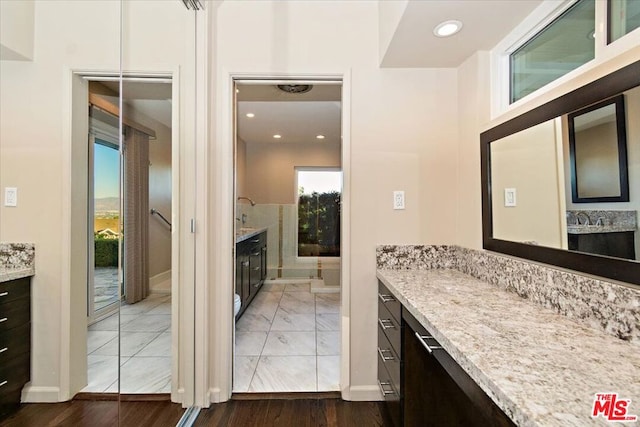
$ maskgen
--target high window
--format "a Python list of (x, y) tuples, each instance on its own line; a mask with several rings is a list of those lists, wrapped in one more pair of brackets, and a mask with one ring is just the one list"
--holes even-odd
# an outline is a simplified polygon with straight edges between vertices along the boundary
[(296, 168), (298, 212), (298, 256), (303, 257), (313, 256), (330, 257), (340, 257), (340, 207), (342, 183), (342, 172), (334, 168), (318, 168), (308, 169)]
[(609, 0), (608, 21), (608, 42), (610, 43), (616, 40), (634, 30), (640, 27), (640, 0)]
[[(510, 102), (514, 102), (593, 59), (595, 55), (595, 0), (578, 0), (562, 14), (521, 46), (510, 55)], [(638, 0), (633, 0), (628, 3), (640, 3)]]

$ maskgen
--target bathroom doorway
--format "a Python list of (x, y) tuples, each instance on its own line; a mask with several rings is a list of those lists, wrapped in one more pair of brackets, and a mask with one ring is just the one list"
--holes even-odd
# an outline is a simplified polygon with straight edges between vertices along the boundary
[(340, 390), (341, 239), (343, 177), (342, 172), (342, 86), (341, 81), (235, 80), (235, 157), (234, 228), (236, 237), (234, 295), (235, 311), (233, 375), (233, 393), (274, 392), (336, 392)]
[(172, 84), (170, 78), (125, 78), (121, 83), (115, 79), (89, 81), (89, 142), (88, 229), (87, 372), (87, 386), (81, 391), (87, 393), (154, 394), (171, 394), (172, 362), (171, 345), (172, 197), (172, 183)]

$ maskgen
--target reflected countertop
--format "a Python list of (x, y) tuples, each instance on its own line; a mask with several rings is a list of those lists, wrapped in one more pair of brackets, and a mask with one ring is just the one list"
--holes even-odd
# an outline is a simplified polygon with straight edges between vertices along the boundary
[(640, 348), (637, 343), (623, 341), (545, 308), (541, 307), (514, 294), (455, 270), (377, 270), (377, 276), (420, 323), (429, 330), (447, 352), (518, 426), (570, 426), (609, 425), (603, 418), (591, 418), (595, 393), (618, 392), (621, 399), (631, 399), (630, 414), (640, 415)]
[(604, 233), (627, 232), (634, 232), (637, 230), (635, 226), (622, 224), (618, 225), (581, 225), (567, 225), (567, 230), (568, 234), (587, 234)]
[(267, 230), (267, 227), (256, 228), (250, 227), (244, 227), (236, 229), (236, 243), (242, 242), (263, 232)]

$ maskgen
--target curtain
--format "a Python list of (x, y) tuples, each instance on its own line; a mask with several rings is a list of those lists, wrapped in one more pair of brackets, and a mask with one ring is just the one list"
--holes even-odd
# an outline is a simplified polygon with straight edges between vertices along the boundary
[(124, 143), (124, 266), (124, 277), (125, 299), (127, 303), (132, 304), (145, 298), (149, 293), (148, 250), (149, 186), (149, 138), (146, 134), (127, 126)]

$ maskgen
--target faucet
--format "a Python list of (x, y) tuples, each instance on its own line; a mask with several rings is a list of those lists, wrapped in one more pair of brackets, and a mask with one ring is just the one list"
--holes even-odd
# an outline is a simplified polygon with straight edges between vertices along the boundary
[(583, 224), (582, 225), (590, 225), (590, 222), (589, 217), (585, 212), (579, 211), (575, 214), (576, 221), (576, 225), (581, 225), (580, 221), (580, 218), (579, 218), (581, 214), (585, 217), (585, 220)]
[(237, 198), (238, 201), (244, 199), (249, 201), (251, 205), (251, 206), (255, 206), (256, 204), (251, 198), (243, 196), (241, 196)]
[(606, 221), (606, 220), (603, 216), (599, 217), (598, 218), (595, 225), (598, 226), (604, 226)]

